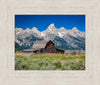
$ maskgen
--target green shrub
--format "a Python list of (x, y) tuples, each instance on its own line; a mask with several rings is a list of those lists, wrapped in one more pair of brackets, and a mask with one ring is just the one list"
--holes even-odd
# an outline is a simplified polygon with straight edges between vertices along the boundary
[(56, 68), (57, 67), (52, 64), (47, 63), (49, 64), (47, 65), (42, 65), (44, 66), (40, 67), (40, 70), (55, 70)]
[(54, 60), (53, 63), (54, 66), (56, 66), (56, 68), (60, 68), (61, 67), (61, 63), (60, 60)]
[(60, 61), (62, 61), (60, 59), (54, 60), (50, 59), (49, 57), (47, 58), (48, 57), (44, 58), (46, 57), (42, 58), (35, 58), (37, 59), (30, 57), (16, 57), (15, 60), (15, 70), (54, 70), (58, 69), (65, 70), (84, 70), (85, 68), (85, 62), (83, 60), (79, 61), (75, 61), (71, 60), (73, 61), (68, 61), (63, 64), (62, 65)]
[(72, 70), (70, 66), (70, 63), (69, 62), (65, 62), (62, 66), (61, 70)]
[(61, 69), (64, 70), (85, 70), (85, 62), (83, 61), (68, 61), (70, 62), (65, 62), (62, 67)]
[(40, 66), (39, 65), (34, 63), (30, 63), (28, 69), (29, 70), (40, 70)]

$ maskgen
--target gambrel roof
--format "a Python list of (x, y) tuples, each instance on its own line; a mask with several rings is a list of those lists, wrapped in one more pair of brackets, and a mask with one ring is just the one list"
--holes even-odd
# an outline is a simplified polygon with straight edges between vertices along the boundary
[(51, 42), (49, 41), (37, 41), (33, 44), (32, 48), (45, 48), (48, 42)]
[(47, 41), (36, 41), (33, 45), (31, 49), (27, 49), (22, 51), (28, 51), (26, 52), (30, 51), (33, 51), (41, 49), (46, 47), (47, 43), (52, 42), (54, 44), (51, 40)]

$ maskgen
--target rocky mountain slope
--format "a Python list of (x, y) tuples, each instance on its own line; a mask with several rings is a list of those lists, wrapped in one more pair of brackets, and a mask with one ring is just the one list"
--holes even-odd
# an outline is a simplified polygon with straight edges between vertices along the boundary
[(15, 47), (17, 48), (19, 47), (23, 49), (31, 48), (31, 47), (34, 43), (34, 42), (38, 41), (47, 40), (52, 40), (55, 44), (56, 47), (61, 49), (68, 50), (74, 50), (85, 49), (85, 32), (83, 32), (79, 31), (76, 27), (72, 28), (72, 30), (67, 30), (63, 27), (62, 27), (58, 29), (56, 28), (54, 24), (50, 24), (46, 30), (41, 32), (35, 27), (34, 27), (31, 29), (28, 28), (24, 30), (21, 28), (16, 28), (15, 31)]

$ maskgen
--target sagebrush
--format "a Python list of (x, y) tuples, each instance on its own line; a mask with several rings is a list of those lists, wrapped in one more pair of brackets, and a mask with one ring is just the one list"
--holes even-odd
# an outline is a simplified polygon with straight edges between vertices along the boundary
[[(85, 62), (84, 57), (80, 57), (79, 55), (78, 60), (79, 61), (76, 61), (76, 57), (69, 57), (67, 58), (65, 57), (66, 58), (62, 57), (64, 58), (58, 57), (57, 59), (57, 56), (53, 57), (54, 58), (50, 57), (37, 57), (39, 58), (35, 57), (18, 57), (18, 54), (15, 58), (15, 70), (85, 70)], [(62, 62), (63, 61), (65, 62)]]

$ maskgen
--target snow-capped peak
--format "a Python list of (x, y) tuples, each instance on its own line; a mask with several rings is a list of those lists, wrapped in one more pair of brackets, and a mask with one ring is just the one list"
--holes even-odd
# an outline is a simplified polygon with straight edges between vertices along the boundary
[(14, 30), (19, 31), (23, 31), (23, 29), (21, 28), (17, 28)]
[(57, 29), (56, 29), (54, 24), (52, 24), (54, 23), (50, 24), (46, 30), (41, 32), (41, 36), (44, 36), (50, 34), (57, 34)]
[(37, 34), (40, 35), (42, 33), (35, 27), (34, 26), (31, 30), (32, 32)]
[(76, 28), (78, 27), (74, 27), (73, 29), (72, 27), (72, 31), (80, 31)]
[(57, 30), (61, 31), (68, 31), (63, 27), (62, 27)]
[(22, 28), (16, 28), (15, 31), (16, 33), (20, 33), (24, 31)]
[(66, 28), (62, 27), (59, 29), (66, 30), (64, 29)]
[(80, 31), (75, 27), (67, 33), (70, 35), (76, 37), (84, 37), (85, 36), (83, 32)]
[(52, 24), (48, 25), (51, 26), (55, 26), (53, 22)]
[(53, 23), (49, 25), (47, 29), (48, 30), (53, 31), (51, 30), (56, 30), (55, 25)]
[(33, 26), (32, 31), (37, 31), (38, 30), (35, 26), (34, 28)]
[(59, 37), (63, 37), (67, 32), (67, 30), (63, 27), (62, 27), (58, 29), (58, 35)]
[(31, 31), (28, 27), (27, 29), (26, 27), (25, 32), (30, 32)]

